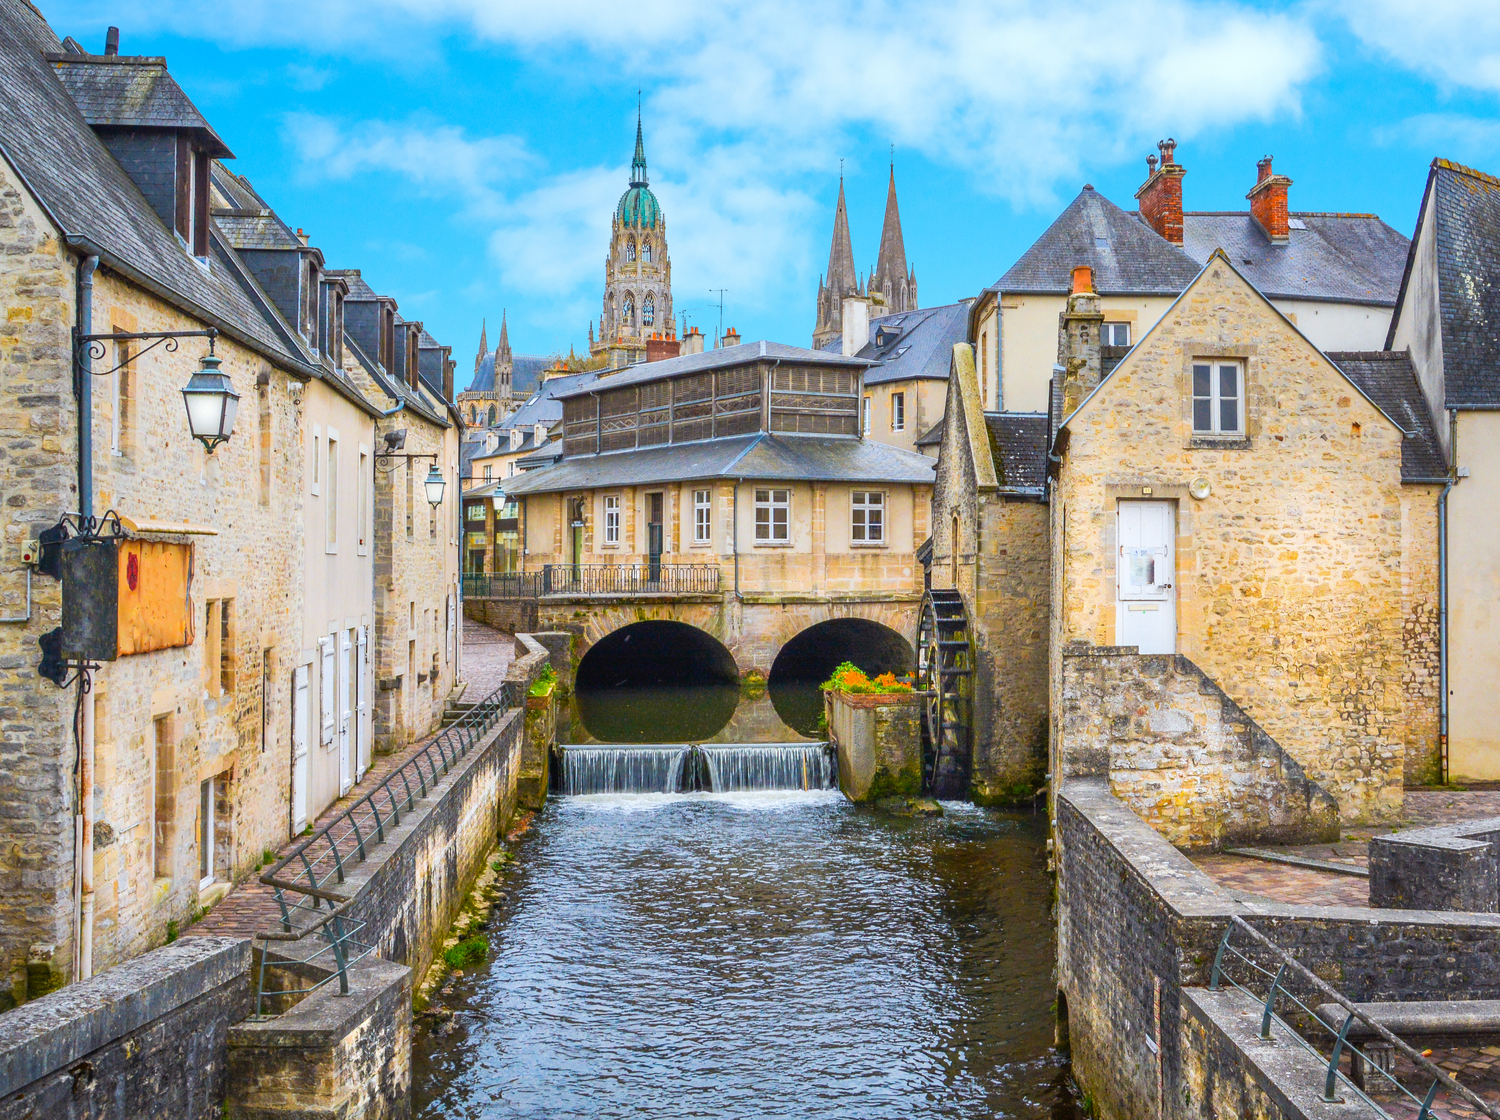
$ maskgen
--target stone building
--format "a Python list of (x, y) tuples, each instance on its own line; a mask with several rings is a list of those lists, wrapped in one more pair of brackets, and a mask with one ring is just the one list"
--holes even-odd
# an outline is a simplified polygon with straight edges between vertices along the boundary
[(916, 272), (907, 263), (892, 165), (890, 175), (884, 219), (876, 266), (867, 281), (862, 281), (854, 263), (843, 181), (841, 175), (827, 272), (819, 281), (813, 346), (817, 350), (838, 344), (845, 333), (845, 300), (864, 297), (865, 305), (854, 310), (861, 315), (854, 325), (855, 333), (866, 334), (872, 307), (874, 315), (898, 315), (919, 308)]
[[(114, 32), (101, 56), (58, 38), (30, 5), (0, 3), (0, 188), (7, 325), (0, 332), (1, 434), (0, 685), (5, 764), (0, 767), (0, 875), (8, 908), (0, 923), (5, 1000), (23, 1000), (162, 944), (285, 841), (368, 764), (372, 725), (360, 704), (375, 623), (373, 507), (377, 420), (389, 405), (348, 369), (356, 348), (345, 328), (358, 273), (327, 270), (322, 255), (222, 163), (231, 153), (158, 58), (118, 55)], [(181, 391), (208, 362), (211, 328), (213, 356), (238, 397), (229, 437), (209, 450), (190, 434)], [(457, 492), (445, 504), (444, 565), (409, 576), (456, 614)], [(451, 392), (451, 365), (443, 348), (408, 325), (412, 364)], [(116, 643), (85, 647), (67, 612), (117, 611)], [(74, 397), (72, 332), (109, 336), (86, 350), (88, 393)], [(393, 304), (369, 307), (369, 324), (391, 349), (401, 325)], [(457, 478), (457, 415), (448, 416), (439, 460), (449, 480)], [(59, 530), (78, 539), (64, 551), (62, 586), (51, 546), (39, 557), (33, 543)], [(65, 559), (81, 548), (105, 566), (82, 578)], [(161, 332), (200, 332), (169, 342)], [(318, 652), (333, 646), (332, 671)]]
[(605, 264), (605, 281), (601, 316), (597, 338), (590, 334), (590, 354), (606, 357), (609, 368), (619, 368), (647, 359), (647, 344), (651, 339), (666, 340), (675, 338), (671, 282), (671, 268), (662, 209), (649, 184), (641, 123), (639, 119), (630, 181), (612, 216), (610, 245)]
[[(957, 348), (933, 514), (931, 585), (962, 590), (976, 636), (975, 726), (992, 721), (1000, 736), (974, 740), (975, 775), (1000, 785), (1037, 773), (1038, 720), (1044, 714), (1055, 745), (1062, 666), (1068, 649), (1122, 647), (1185, 658), (1273, 738), (1307, 777), (1335, 799), (1345, 820), (1387, 819), (1399, 809), (1408, 756), (1431, 757), (1434, 657), (1436, 465), (1442, 461), (1409, 368), (1357, 354), (1323, 354), (1220, 253), (1118, 364), (1105, 372), (1101, 339), (1105, 315), (1088, 266), (1080, 266), (1058, 328), (1059, 367), (1048, 414), (986, 414), (970, 353)], [(1050, 487), (1044, 487), (1041, 455), (1050, 445)]]
[(1056, 323), (1071, 290), (1071, 269), (1085, 264), (1093, 269), (1101, 303), (1106, 367), (1119, 359), (1168, 309), (1216, 248), (1223, 247), (1239, 270), (1318, 347), (1332, 352), (1380, 349), (1395, 304), (1407, 240), (1373, 214), (1290, 211), (1291, 178), (1273, 173), (1270, 156), (1259, 162), (1248, 211), (1184, 211), (1183, 204), (1184, 167), (1175, 160), (1175, 142), (1163, 141), (1159, 167), (1155, 155), (1148, 160), (1148, 178), (1137, 193), (1140, 208), (1133, 213), (1120, 208), (1087, 185), (1025, 253), (973, 303), (968, 338), (974, 346), (985, 409), (1045, 412), (1055, 353)]
[(483, 324), (472, 378), (469, 387), (458, 394), (456, 401), (466, 427), (475, 429), (495, 425), (505, 420), (520, 401), (524, 401), (540, 385), (542, 372), (553, 360), (542, 356), (513, 354), (509, 343), (506, 316), (502, 313), (501, 331), (495, 349), (488, 349), (487, 330)]
[(858, 317), (848, 321), (851, 329), (850, 352), (871, 362), (864, 375), (864, 394), (861, 404), (861, 427), (865, 437), (905, 449), (935, 455), (941, 436), (952, 347), (966, 339), (969, 301), (882, 316), (870, 320), (867, 340), (860, 346), (854, 328)]

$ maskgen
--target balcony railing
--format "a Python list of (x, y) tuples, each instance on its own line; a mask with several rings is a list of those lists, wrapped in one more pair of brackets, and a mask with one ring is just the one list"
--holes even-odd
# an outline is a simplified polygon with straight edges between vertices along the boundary
[(462, 581), (462, 591), (465, 598), (472, 599), (536, 599), (542, 592), (544, 572), (537, 571), (488, 574), (464, 574)]
[(720, 571), (717, 565), (705, 564), (673, 565), (648, 564), (548, 565), (542, 570), (544, 594), (566, 594), (570, 595), (658, 593), (665, 594), (712, 594), (718, 592)]

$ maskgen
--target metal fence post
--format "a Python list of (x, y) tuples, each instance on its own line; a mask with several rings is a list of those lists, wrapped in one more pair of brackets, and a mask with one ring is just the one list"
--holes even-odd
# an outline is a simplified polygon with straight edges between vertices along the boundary
[(1354, 1013), (1350, 1012), (1338, 1034), (1332, 1053), (1328, 1067), (1323, 1096), (1324, 1102), (1335, 1103), (1340, 1100), (1335, 1094), (1335, 1090), (1339, 1064), (1348, 1031), (1356, 1017)]
[(1260, 1032), (1260, 1038), (1269, 1040), (1272, 1036), (1270, 1028), (1276, 994), (1287, 970), (1287, 965), (1283, 963), (1273, 980), (1265, 1003)]

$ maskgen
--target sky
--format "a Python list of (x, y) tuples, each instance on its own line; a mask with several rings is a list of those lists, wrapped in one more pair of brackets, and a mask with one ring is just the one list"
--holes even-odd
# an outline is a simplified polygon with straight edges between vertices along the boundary
[(485, 318), (493, 345), (503, 309), (515, 352), (549, 355), (583, 348), (600, 311), (611, 211), (628, 183), (639, 90), (651, 184), (664, 209), (677, 312), (712, 337), (722, 317), (745, 338), (809, 344), (842, 166), (857, 268), (873, 269), (893, 159), (906, 244), (924, 307), (972, 297), (1000, 276), (1087, 182), (1128, 210), (1159, 139), (1176, 138), (1187, 210), (1242, 210), (1263, 154), (1290, 178), (1293, 210), (1373, 212), (1410, 237), (1430, 159), (1440, 155), (1500, 175), (1500, 4), (1492, 0), (1337, 0), (1260, 4), (1227, 0), (853, 0), (745, 0), (741, 2), (550, 0), (215, 0), (36, 0), (56, 31), (101, 52), (107, 25), (121, 27), (121, 54), (165, 55), (173, 74), (237, 155), (234, 163), (291, 227), (305, 229), (333, 268), (353, 267), (452, 350), (465, 385)]

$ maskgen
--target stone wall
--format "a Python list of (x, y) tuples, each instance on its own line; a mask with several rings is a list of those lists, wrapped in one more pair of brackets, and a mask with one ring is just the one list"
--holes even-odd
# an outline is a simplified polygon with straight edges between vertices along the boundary
[(1441, 669), (1439, 611), (1438, 526), (1437, 503), (1441, 487), (1409, 485), (1403, 489), (1402, 514), (1402, 570), (1403, 604), (1402, 646), (1406, 664), (1402, 673), (1402, 696), (1406, 717), (1404, 781), (1409, 785), (1443, 781), (1440, 737)]
[(538, 622), (538, 607), (536, 599), (506, 599), (466, 598), (463, 603), (465, 617), (471, 620), (481, 622), (493, 629), (509, 634), (534, 631)]
[(872, 801), (888, 797), (914, 797), (922, 792), (921, 752), (921, 707), (927, 693), (860, 695), (825, 690), (824, 702), (830, 739), (837, 750), (839, 786), (846, 797), (855, 802)]
[(1500, 910), (1500, 818), (1490, 818), (1372, 837), (1369, 848), (1371, 906), (1494, 913)]
[(1108, 777), (1110, 789), (1168, 841), (1181, 848), (1218, 848), (1229, 844), (1270, 843), (1288, 844), (1338, 840), (1338, 807), (1325, 790), (1307, 779), (1300, 766), (1185, 656), (1139, 656), (1133, 647), (1101, 648), (1075, 645), (1064, 648), (1058, 735), (1062, 773), (1065, 777)]
[[(1059, 572), (1055, 658), (1068, 641), (1116, 645), (1116, 516), (1121, 500), (1147, 498), (1175, 505), (1177, 650), (1202, 668), (1336, 799), (1346, 820), (1385, 819), (1399, 812), (1409, 731), (1405, 629), (1409, 612), (1434, 597), (1430, 565), (1405, 566), (1400, 431), (1221, 258), (1215, 260), (1067, 423), (1053, 509)], [(1244, 437), (1212, 440), (1193, 434), (1191, 364), (1202, 357), (1243, 362)]]
[(0, 1018), (0, 1120), (220, 1120), (228, 1074), (225, 1047), (230, 1026), (251, 1013), (250, 942), (204, 936), (184, 940), (146, 954), (105, 973), (39, 999)]

